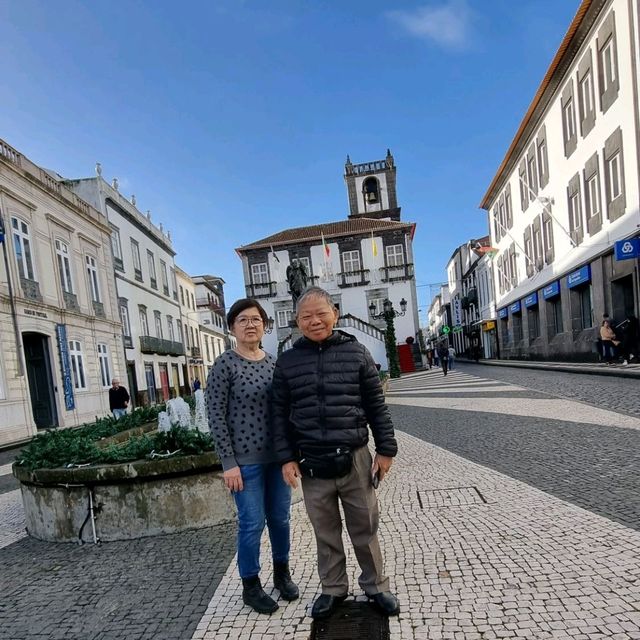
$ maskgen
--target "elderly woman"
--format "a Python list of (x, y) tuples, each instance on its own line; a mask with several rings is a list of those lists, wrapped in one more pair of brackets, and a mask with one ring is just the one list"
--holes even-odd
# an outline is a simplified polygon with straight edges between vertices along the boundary
[[(278, 358), (273, 381), (273, 423), (276, 452), (285, 479), (294, 489), (301, 476), (305, 505), (316, 536), (318, 559), (318, 569), (323, 591), (313, 604), (311, 616), (319, 619), (328, 617), (349, 592), (339, 502), (343, 508), (346, 526), (361, 570), (358, 584), (384, 615), (396, 615), (399, 611), (398, 599), (389, 591), (389, 581), (383, 570), (383, 559), (377, 535), (379, 515), (375, 489), (388, 473), (397, 450), (393, 427), (383, 394), (377, 369), (370, 352), (351, 335), (334, 329), (339, 314), (329, 294), (321, 288), (311, 286), (300, 297), (297, 304), (296, 320), (303, 336)], [(373, 461), (368, 448), (369, 429), (373, 435), (376, 453)]]
[(259, 576), (260, 568), (260, 539), (266, 523), (272, 545), (274, 585), (284, 600), (295, 600), (299, 594), (297, 586), (292, 582), (289, 570), (290, 530), (289, 526), (291, 491), (284, 481), (273, 450), (268, 407), (268, 400), (275, 363), (275, 359), (260, 348), (268, 315), (258, 302), (252, 299), (240, 299), (231, 306), (227, 316), (228, 327), (237, 340), (237, 346), (219, 356), (209, 374), (206, 389), (206, 397), (209, 425), (223, 468), (224, 482), (236, 501), (238, 513), (238, 530), (237, 551), (239, 572), (243, 583), (243, 601), (259, 613), (269, 614), (278, 609), (278, 604), (263, 590)]

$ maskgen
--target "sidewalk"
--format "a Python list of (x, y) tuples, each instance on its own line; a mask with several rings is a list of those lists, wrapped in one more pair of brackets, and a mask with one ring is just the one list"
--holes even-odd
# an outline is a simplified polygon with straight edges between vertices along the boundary
[[(399, 455), (389, 476), (380, 486), (381, 522), (380, 533), (388, 576), (403, 608), (399, 617), (390, 619), (390, 637), (394, 640), (490, 640), (501, 638), (616, 640), (640, 638), (640, 533), (575, 506), (399, 431)], [(280, 609), (271, 616), (260, 616), (241, 605), (241, 587), (234, 561), (229, 567), (191, 640), (265, 639), (308, 640), (312, 621), (307, 613), (318, 592), (314, 539), (302, 502), (292, 506), (292, 572), (301, 589), (300, 600), (290, 603), (280, 602)], [(363, 599), (357, 582), (358, 568), (345, 534), (352, 597)], [(268, 537), (264, 538), (262, 579), (270, 592), (272, 581)], [(635, 419), (635, 428), (640, 428), (640, 419)]]
[(566, 362), (544, 361), (507, 360), (489, 359), (480, 359), (477, 363), (473, 360), (462, 358), (456, 358), (456, 361), (474, 364), (479, 364), (491, 366), (523, 368), (528, 369), (551, 370), (581, 374), (612, 376), (612, 377), (635, 378), (640, 379), (640, 363), (635, 358), (631, 364), (626, 365), (618, 364), (609, 365), (602, 363)]

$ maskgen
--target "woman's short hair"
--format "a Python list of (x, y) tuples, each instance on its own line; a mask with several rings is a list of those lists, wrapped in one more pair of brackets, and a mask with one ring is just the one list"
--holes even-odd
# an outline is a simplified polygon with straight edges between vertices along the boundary
[(238, 300), (233, 303), (228, 312), (226, 318), (228, 328), (232, 327), (238, 315), (244, 311), (253, 308), (257, 309), (265, 327), (268, 325), (268, 317), (266, 312), (259, 302), (257, 300), (249, 298), (244, 298)]
[(296, 317), (301, 306), (308, 298), (318, 298), (325, 301), (333, 308), (335, 308), (335, 304), (329, 293), (320, 287), (312, 286), (305, 289), (301, 294), (296, 303)]

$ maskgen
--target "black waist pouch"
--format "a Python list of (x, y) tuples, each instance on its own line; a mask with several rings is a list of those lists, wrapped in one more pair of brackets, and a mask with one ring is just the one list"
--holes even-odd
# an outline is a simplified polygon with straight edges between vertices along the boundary
[(351, 451), (348, 447), (341, 446), (319, 450), (301, 450), (299, 454), (299, 466), (302, 473), (306, 476), (311, 478), (328, 479), (334, 479), (346, 476), (351, 470), (353, 463), (353, 455)]

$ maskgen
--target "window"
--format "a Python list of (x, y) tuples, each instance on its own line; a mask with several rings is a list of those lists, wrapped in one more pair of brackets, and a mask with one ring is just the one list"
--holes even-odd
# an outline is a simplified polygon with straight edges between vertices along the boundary
[(80, 341), (71, 340), (69, 343), (69, 353), (71, 364), (74, 388), (78, 390), (88, 389), (87, 388), (83, 356)]
[(374, 177), (370, 177), (363, 181), (363, 195), (365, 204), (374, 204), (379, 202), (379, 189), (378, 180)]
[(539, 316), (539, 311), (537, 306), (529, 308), (527, 311), (528, 331), (528, 336), (530, 341), (540, 337)]
[(178, 301), (178, 289), (177, 280), (176, 276), (175, 269), (171, 268), (171, 273), (172, 289), (173, 297), (175, 301)]
[(184, 343), (184, 339), (183, 332), (182, 323), (180, 320), (176, 320), (176, 327), (178, 342), (183, 343)]
[(186, 340), (186, 345), (187, 349), (190, 349), (191, 344), (190, 337), (190, 327), (187, 325), (185, 325), (184, 330), (184, 332)]
[(31, 247), (29, 228), (27, 224), (18, 218), (12, 217), (11, 219), (13, 240), (14, 240), (14, 249), (20, 277), (23, 279), (35, 280), (35, 275)]
[(190, 292), (191, 307), (190, 308), (194, 310), (195, 310), (195, 301), (194, 296), (192, 292)]
[(289, 327), (289, 323), (293, 320), (293, 312), (290, 310), (277, 310), (277, 324), (278, 328), (285, 328)]
[(99, 283), (96, 259), (92, 256), (86, 255), (85, 259), (87, 274), (89, 280), (91, 297), (92, 301), (99, 303), (101, 302), (100, 290)]
[(209, 336), (205, 335), (204, 337), (204, 341), (206, 353), (206, 357), (207, 361), (211, 361), (211, 356), (209, 340)]
[(549, 175), (548, 154), (546, 140), (546, 126), (542, 125), (538, 133), (536, 141), (536, 148), (540, 189), (545, 188), (549, 181)]
[(167, 267), (166, 262), (160, 259), (160, 267), (162, 286), (164, 295), (169, 295), (169, 285)]
[(179, 288), (180, 292), (180, 299), (182, 306), (186, 306), (184, 294), (184, 290), (182, 286), (180, 284)]
[(360, 252), (357, 250), (352, 251), (346, 251), (342, 253), (343, 272), (350, 273), (356, 272), (361, 270)]
[(167, 316), (167, 325), (168, 333), (167, 331), (168, 339), (173, 342), (175, 341), (174, 327), (173, 324), (173, 319), (171, 316)]
[(604, 20), (598, 32), (597, 38), (598, 58), (598, 79), (600, 99), (600, 106), (603, 113), (614, 103), (617, 98), (619, 90), (619, 77), (617, 63), (617, 52), (615, 19), (615, 15), (612, 10)]
[(157, 289), (157, 279), (155, 261), (154, 254), (149, 250), (147, 250), (147, 255), (149, 271), (150, 281), (150, 286), (155, 289)]
[(404, 263), (404, 256), (403, 247), (401, 243), (396, 245), (390, 245), (386, 247), (386, 252), (387, 266), (402, 266)]
[(139, 244), (137, 241), (132, 238), (131, 241), (132, 256), (133, 262), (135, 279), (142, 282), (142, 274), (140, 253)]
[(154, 311), (154, 315), (155, 333), (157, 338), (163, 339), (163, 331), (161, 315), (160, 311)]
[(550, 337), (557, 335), (563, 331), (561, 298), (558, 296), (557, 298), (547, 301), (548, 307), (549, 331)]
[(119, 308), (120, 312), (120, 317), (123, 329), (123, 335), (127, 337), (131, 336), (130, 320), (129, 319), (128, 309), (126, 305), (121, 303)]
[(580, 308), (580, 329), (586, 329), (593, 326), (592, 299), (592, 288), (590, 283), (578, 289)]
[(251, 265), (251, 270), (252, 284), (266, 284), (269, 282), (268, 267), (267, 263), (259, 263)]
[(514, 344), (523, 340), (523, 334), (522, 317), (521, 313), (514, 313), (511, 317), (512, 326), (513, 330), (513, 338)]
[(147, 316), (146, 308), (140, 305), (139, 309), (139, 313), (140, 331), (142, 336), (150, 336)]
[(375, 308), (374, 314), (377, 315), (381, 314), (384, 311), (383, 306), (385, 298), (374, 298), (369, 300), (369, 305), (373, 304)]
[(527, 169), (528, 183), (531, 191), (533, 195), (537, 194), (538, 188), (538, 170), (537, 165), (536, 154), (532, 146), (527, 157)]
[(501, 197), (499, 201), (498, 208), (498, 216), (500, 228), (504, 230), (507, 226), (506, 221), (505, 207), (504, 202), (504, 198)]
[(115, 227), (111, 227), (111, 246), (115, 264), (116, 268), (123, 269), (123, 257), (119, 230)]
[(570, 80), (564, 90), (561, 97), (561, 107), (564, 147), (565, 157), (569, 157), (577, 147), (577, 140), (575, 118), (575, 106), (574, 97), (573, 80)]
[(106, 344), (98, 344), (97, 347), (98, 356), (101, 378), (102, 388), (110, 387), (111, 381), (110, 365), (109, 363), (108, 348)]
[(511, 193), (511, 186), (509, 183), (505, 189), (504, 196), (506, 223), (507, 228), (511, 229), (513, 222), (512, 208)]
[(564, 106), (563, 111), (563, 120), (565, 135), (565, 142), (576, 136), (575, 125), (575, 116), (574, 111), (573, 100), (571, 97)]
[(616, 62), (614, 48), (614, 41), (612, 37), (610, 37), (603, 47), (601, 51), (602, 76), (603, 82), (603, 92), (605, 92), (613, 86), (617, 79), (617, 75)]
[(554, 241), (553, 240), (553, 218), (545, 211), (542, 216), (543, 240), (545, 264), (550, 264), (553, 260)]
[(529, 192), (527, 180), (526, 160), (523, 159), (520, 163), (519, 168), (519, 182), (520, 194), (521, 208), (523, 212), (527, 209), (529, 202)]
[(569, 196), (569, 210), (570, 220), (572, 228), (576, 229), (581, 226), (581, 218), (580, 193), (574, 193)]
[(624, 177), (624, 165), (622, 143), (622, 133), (619, 126), (610, 137), (605, 141), (604, 154), (605, 176), (605, 191), (607, 215), (611, 221), (615, 220), (625, 213), (626, 207), (626, 199)]
[(568, 205), (569, 227), (572, 239), (576, 245), (581, 243), (584, 235), (582, 216), (582, 211), (580, 185), (580, 178), (578, 173), (570, 181), (567, 190)]
[(309, 257), (304, 256), (306, 257), (299, 257), (298, 259), (300, 263), (304, 265), (306, 272), (309, 277), (312, 275), (311, 266)]
[(588, 218), (592, 217), (600, 213), (600, 194), (599, 177), (597, 173), (596, 173), (587, 180), (586, 191), (586, 213)]
[(584, 121), (594, 109), (593, 100), (593, 87), (591, 70), (580, 80), (579, 85), (580, 107), (580, 120)]
[(73, 287), (71, 273), (68, 245), (60, 240), (55, 240), (55, 246), (62, 290), (67, 293), (72, 294), (73, 292)]
[(532, 234), (533, 230), (531, 226), (530, 226), (525, 229), (524, 236), (524, 245), (525, 259), (527, 275), (530, 277), (533, 275), (534, 271), (533, 264), (534, 266), (533, 238)]

